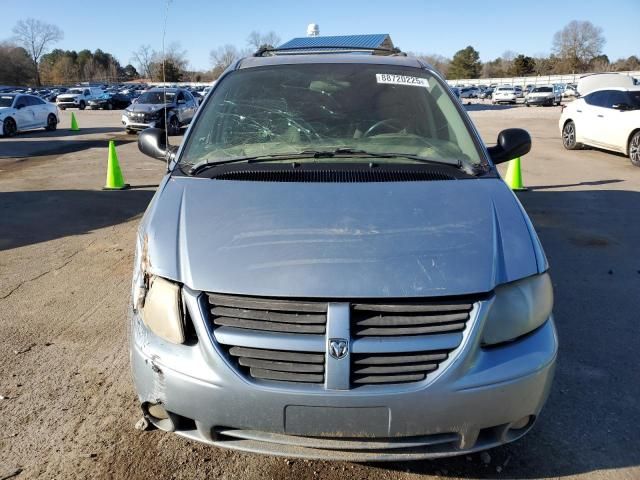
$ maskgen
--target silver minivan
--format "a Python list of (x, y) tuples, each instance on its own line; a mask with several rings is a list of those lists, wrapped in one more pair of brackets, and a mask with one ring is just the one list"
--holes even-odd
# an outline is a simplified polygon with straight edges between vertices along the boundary
[(167, 145), (164, 131), (147, 128), (137, 139), (142, 153), (168, 161), (169, 169), (144, 216), (138, 232), (132, 290), (130, 351), (135, 386), (145, 417), (158, 428), (220, 447), (291, 457), (367, 461), (433, 458), (482, 450), (518, 439), (532, 428), (549, 393), (558, 349), (552, 313), (553, 295), (545, 253), (525, 212), (494, 166), (529, 152), (531, 140), (526, 131), (511, 128), (500, 133), (495, 146), (485, 147), (465, 111), (436, 71), (416, 58), (399, 55), (331, 54), (273, 54), (246, 58), (229, 67), (203, 102), (179, 149)]

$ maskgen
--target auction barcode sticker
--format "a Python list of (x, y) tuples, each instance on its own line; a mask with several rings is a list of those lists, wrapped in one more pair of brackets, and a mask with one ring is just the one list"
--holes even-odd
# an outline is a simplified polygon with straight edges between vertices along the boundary
[(404, 85), (424, 87), (429, 87), (427, 79), (418, 77), (395, 74), (389, 74), (377, 73), (376, 76), (377, 83), (388, 84)]

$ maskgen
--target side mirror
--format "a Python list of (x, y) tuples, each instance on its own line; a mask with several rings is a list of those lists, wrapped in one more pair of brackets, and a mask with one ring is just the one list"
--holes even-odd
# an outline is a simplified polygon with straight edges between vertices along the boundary
[(629, 104), (625, 103), (620, 103), (612, 105), (612, 108), (617, 110), (622, 111), (630, 110), (631, 108)]
[(531, 148), (531, 137), (527, 131), (519, 128), (512, 128), (501, 131), (498, 136), (496, 145), (488, 148), (488, 152), (494, 164), (502, 163), (527, 154)]
[(166, 135), (164, 130), (156, 128), (147, 128), (140, 133), (138, 137), (138, 149), (144, 154), (155, 159), (172, 161), (175, 157), (178, 147), (176, 146), (167, 145), (166, 140)]

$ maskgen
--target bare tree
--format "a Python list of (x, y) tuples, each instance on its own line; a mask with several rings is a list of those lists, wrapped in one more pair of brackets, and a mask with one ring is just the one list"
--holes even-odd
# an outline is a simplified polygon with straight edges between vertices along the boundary
[(257, 50), (262, 47), (268, 46), (269, 47), (276, 47), (280, 42), (280, 38), (274, 31), (270, 31), (265, 34), (259, 32), (254, 30), (248, 35), (247, 40), (247, 44), (255, 50)]
[(32, 61), (37, 85), (40, 86), (41, 82), (39, 68), (39, 61), (43, 54), (47, 52), (50, 46), (54, 43), (63, 39), (64, 35), (62, 31), (57, 26), (40, 21), (32, 18), (18, 21), (13, 30), (15, 39), (28, 53)]
[(233, 45), (227, 44), (210, 51), (210, 60), (214, 69), (219, 70), (224, 70), (235, 61), (240, 58), (249, 54), (249, 52), (245, 50), (239, 50)]
[(598, 27), (587, 21), (579, 21), (573, 20), (561, 30), (555, 33), (553, 40), (553, 51), (562, 61), (568, 69), (574, 73), (577, 71), (584, 70), (592, 59), (602, 54), (602, 50), (606, 41), (602, 33), (602, 28)]
[(139, 72), (146, 78), (151, 79), (152, 71), (151, 73), (151, 68), (153, 60), (155, 54), (150, 45), (141, 45), (137, 50), (133, 52), (133, 56), (132, 58), (133, 62), (137, 64)]
[(409, 53), (412, 55), (424, 61), (432, 66), (439, 71), (442, 75), (446, 77), (448, 73), (449, 65), (451, 61), (450, 59), (438, 54), (427, 54), (417, 53), (419, 54)]

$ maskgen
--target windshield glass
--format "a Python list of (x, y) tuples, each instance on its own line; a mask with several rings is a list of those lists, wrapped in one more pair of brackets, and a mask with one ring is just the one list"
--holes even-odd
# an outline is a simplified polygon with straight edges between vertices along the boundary
[[(377, 65), (347, 64), (299, 64), (241, 70), (228, 75), (214, 91), (187, 140), (180, 159), (181, 166), (191, 166), (205, 161), (209, 162), (248, 157), (297, 153), (308, 151), (330, 151), (346, 148), (376, 153), (398, 153), (415, 155), (437, 161), (473, 166), (481, 162), (480, 154), (464, 121), (446, 90), (429, 72), (419, 69)], [(415, 162), (395, 156), (393, 162)], [(334, 158), (330, 161), (349, 161), (344, 158)]]
[(71, 88), (65, 93), (72, 94), (82, 94), (83, 92), (83, 90), (78, 88)]
[(0, 96), (0, 108), (5, 107), (11, 107), (14, 97), (12, 96)]
[(553, 91), (551, 87), (538, 87), (533, 90), (534, 93), (549, 93)]
[(172, 103), (175, 93), (171, 92), (166, 92), (166, 100), (163, 92), (147, 92), (139, 96), (137, 103), (142, 104), (157, 104)]

